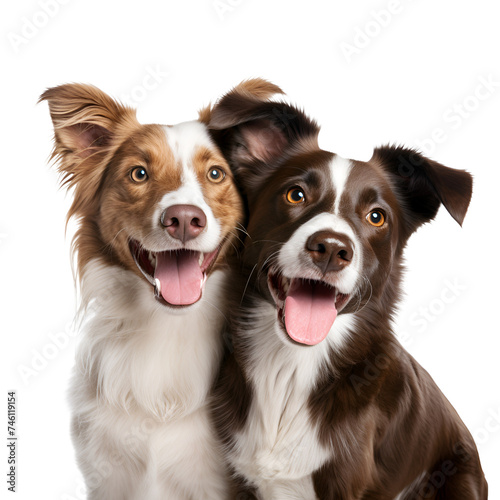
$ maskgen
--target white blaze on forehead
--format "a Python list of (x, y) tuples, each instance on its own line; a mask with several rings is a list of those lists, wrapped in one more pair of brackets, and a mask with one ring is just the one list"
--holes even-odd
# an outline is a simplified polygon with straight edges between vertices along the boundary
[(202, 123), (195, 121), (191, 121), (168, 127), (164, 127), (168, 143), (181, 170), (181, 185), (177, 190), (166, 193), (160, 203), (160, 205), (163, 209), (176, 204), (189, 204), (197, 206), (203, 210), (208, 214), (205, 209), (211, 211), (206, 202), (203, 194), (202, 187), (198, 179), (195, 167), (193, 164), (193, 158), (200, 147), (213, 148), (210, 138), (205, 127)]
[(182, 123), (174, 126), (165, 126), (164, 128), (168, 143), (174, 155), (177, 164), (175, 168), (181, 167), (181, 186), (177, 189), (166, 193), (158, 204), (154, 213), (152, 223), (154, 231), (158, 229), (161, 213), (169, 206), (183, 204), (196, 206), (204, 212), (207, 218), (206, 228), (201, 234), (187, 245), (191, 248), (203, 251), (210, 251), (215, 249), (219, 243), (221, 232), (221, 226), (214, 215), (204, 196), (202, 187), (198, 179), (193, 162), (193, 158), (199, 147), (214, 148), (204, 125), (196, 121)]
[(338, 214), (341, 200), (343, 194), (353, 165), (351, 161), (342, 157), (336, 155), (331, 161), (330, 166), (331, 178), (335, 194), (334, 214)]
[(205, 147), (210, 149), (215, 148), (204, 124), (197, 121), (190, 121), (171, 126), (164, 127), (168, 143), (175, 157), (183, 166), (191, 163), (192, 157), (198, 147)]

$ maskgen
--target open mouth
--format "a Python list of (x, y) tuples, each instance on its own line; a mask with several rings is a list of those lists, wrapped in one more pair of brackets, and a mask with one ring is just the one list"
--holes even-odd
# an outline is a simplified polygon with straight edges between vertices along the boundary
[(207, 276), (215, 261), (219, 252), (219, 248), (207, 253), (185, 249), (170, 251), (153, 252), (143, 248), (138, 241), (131, 240), (129, 246), (136, 265), (148, 281), (154, 286), (156, 298), (165, 305), (177, 307), (183, 307), (191, 305), (199, 301), (202, 295), (203, 289)]
[(268, 283), (269, 289), (278, 309), (278, 316), (286, 332), (291, 339), (301, 344), (316, 345), (325, 339), (332, 327), (337, 315), (346, 305), (351, 296), (339, 292), (336, 288), (324, 281), (298, 278), (287, 278), (271, 272), (268, 275)]

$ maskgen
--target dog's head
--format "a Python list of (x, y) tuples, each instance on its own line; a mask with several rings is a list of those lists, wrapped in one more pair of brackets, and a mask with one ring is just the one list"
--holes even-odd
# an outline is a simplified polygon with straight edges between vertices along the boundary
[(318, 344), (328, 335), (338, 314), (355, 313), (368, 303), (376, 304), (390, 317), (397, 295), (401, 254), (410, 235), (422, 224), (434, 218), (441, 203), (461, 225), (467, 210), (472, 190), (472, 178), (467, 172), (447, 168), (409, 149), (390, 147), (377, 148), (369, 162), (348, 160), (319, 149), (317, 143), (318, 127), (298, 109), (280, 102), (258, 103), (239, 92), (237, 88), (215, 106), (209, 127), (217, 129), (217, 138), (247, 196), (249, 216), (247, 228), (249, 235), (242, 258), (245, 268), (262, 296), (275, 305), (285, 339), (308, 345)]
[(173, 126), (140, 125), (133, 110), (120, 104), (93, 86), (71, 84), (49, 89), (39, 98), (48, 102), (55, 132), (54, 157), (58, 159), (63, 186), (74, 189), (73, 203), (68, 216), (77, 218), (81, 223), (73, 244), (78, 253), (78, 268), (81, 275), (89, 261), (96, 258), (109, 265), (118, 265), (137, 274), (154, 286), (156, 299), (166, 306), (179, 307), (194, 304), (200, 299), (206, 278), (227, 249), (241, 215), (241, 201), (226, 161), (200, 121), (188, 122)]

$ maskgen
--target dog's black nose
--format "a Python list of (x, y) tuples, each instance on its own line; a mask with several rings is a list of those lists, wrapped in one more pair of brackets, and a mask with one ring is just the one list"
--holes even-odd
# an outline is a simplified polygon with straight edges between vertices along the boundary
[(341, 270), (348, 266), (352, 260), (354, 252), (352, 244), (347, 236), (328, 230), (323, 230), (315, 233), (308, 238), (306, 245), (306, 249), (309, 253), (314, 264), (325, 274), (329, 272), (336, 272)]
[(184, 243), (196, 237), (202, 232), (205, 227), (207, 222), (205, 213), (198, 207), (191, 205), (172, 205), (163, 211), (160, 218), (160, 221), (170, 235)]

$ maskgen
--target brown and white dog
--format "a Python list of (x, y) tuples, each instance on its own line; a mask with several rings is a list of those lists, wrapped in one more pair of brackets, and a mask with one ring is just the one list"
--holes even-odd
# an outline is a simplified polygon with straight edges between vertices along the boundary
[[(415, 500), (419, 499), (486, 500), (487, 486), (473, 439), (462, 421), (426, 371), (398, 344), (392, 329), (392, 318), (400, 296), (403, 249), (415, 229), (434, 218), (441, 203), (461, 225), (471, 199), (472, 179), (465, 171), (450, 169), (409, 149), (398, 147), (378, 147), (368, 162), (349, 160), (319, 149), (317, 141), (319, 127), (299, 110), (283, 102), (254, 97), (238, 86), (213, 107), (208, 125), (229, 162), (244, 193), (248, 209), (247, 236), (240, 260), (238, 301), (233, 307), (231, 333), (234, 349), (225, 359), (215, 391), (214, 418), (230, 466), (240, 484), (241, 498), (321, 500)], [(263, 91), (270, 84), (261, 81)]]
[(228, 479), (209, 417), (207, 398), (219, 366), (224, 344), (220, 333), (226, 312), (224, 286), (228, 273), (219, 265), (232, 244), (241, 215), (241, 201), (228, 166), (200, 120), (169, 126), (139, 124), (132, 109), (121, 105), (93, 86), (73, 84), (49, 89), (40, 98), (48, 103), (55, 130), (55, 152), (64, 185), (74, 190), (74, 200), (68, 216), (80, 221), (74, 241), (81, 292), (84, 327), (71, 389), (74, 443), (90, 499), (114, 500), (133, 499), (205, 499), (220, 500), (228, 497)]

